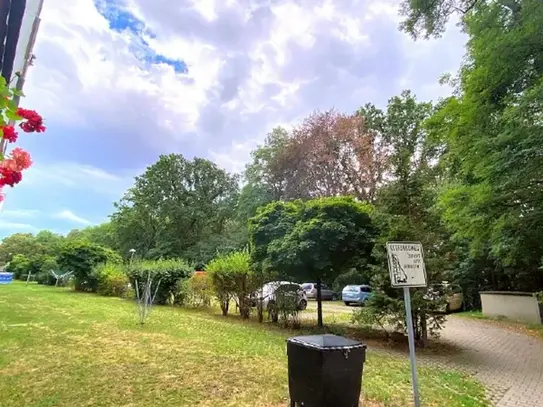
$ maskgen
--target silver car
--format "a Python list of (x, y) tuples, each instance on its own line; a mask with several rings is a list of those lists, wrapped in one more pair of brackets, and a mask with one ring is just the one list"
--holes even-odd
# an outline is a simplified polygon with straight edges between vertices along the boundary
[(278, 289), (291, 290), (296, 292), (298, 297), (297, 300), (299, 310), (305, 310), (307, 307), (307, 297), (305, 292), (299, 284), (286, 281), (277, 281), (264, 284), (263, 287), (252, 295), (253, 301), (253, 306), (256, 306), (259, 297), (262, 301), (262, 305), (265, 310), (269, 309), (269, 305), (276, 301), (276, 293)]
[[(316, 299), (317, 295), (317, 283), (305, 283), (301, 285), (305, 292), (308, 299)], [(336, 293), (325, 284), (321, 283), (321, 296), (322, 300), (336, 300), (338, 297)]]

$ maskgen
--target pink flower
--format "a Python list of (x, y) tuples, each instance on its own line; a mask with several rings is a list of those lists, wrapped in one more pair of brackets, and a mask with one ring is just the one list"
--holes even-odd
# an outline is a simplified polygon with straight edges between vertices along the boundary
[(18, 169), (17, 163), (12, 159), (10, 158), (5, 158), (4, 160), (0, 161), (0, 169), (5, 168), (13, 171), (17, 171)]
[(11, 160), (14, 162), (16, 171), (22, 171), (29, 168), (33, 164), (31, 159), (30, 154), (19, 147), (17, 147), (12, 150), (11, 155)]

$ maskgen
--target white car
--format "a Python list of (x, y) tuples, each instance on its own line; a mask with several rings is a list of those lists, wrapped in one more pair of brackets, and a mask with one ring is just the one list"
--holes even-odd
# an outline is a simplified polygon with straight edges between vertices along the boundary
[[(264, 310), (270, 311), (272, 310), (277, 298), (277, 292), (284, 290), (289, 293), (296, 292), (298, 308), (298, 310), (305, 310), (307, 307), (307, 296), (301, 285), (296, 283), (285, 281), (276, 281), (264, 284), (263, 287), (252, 295), (252, 306), (257, 306), (258, 299), (260, 298), (262, 302), (262, 306)], [(275, 319), (273, 315), (271, 319)]]

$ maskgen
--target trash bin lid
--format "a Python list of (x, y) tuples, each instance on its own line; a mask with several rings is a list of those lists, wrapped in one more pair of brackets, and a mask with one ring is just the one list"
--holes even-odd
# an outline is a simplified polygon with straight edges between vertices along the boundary
[(297, 344), (308, 347), (325, 350), (346, 349), (361, 348), (361, 347), (365, 348), (366, 346), (357, 341), (339, 336), (330, 334), (325, 334), (323, 335), (300, 336), (287, 339), (288, 342)]

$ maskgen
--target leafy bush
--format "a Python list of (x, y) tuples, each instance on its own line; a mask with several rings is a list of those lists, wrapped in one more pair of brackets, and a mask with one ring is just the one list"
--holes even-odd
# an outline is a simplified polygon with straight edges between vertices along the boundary
[(25, 275), (32, 271), (33, 265), (31, 260), (27, 256), (20, 254), (15, 254), (6, 267), (6, 271), (12, 273), (14, 279), (21, 279), (23, 275)]
[(211, 305), (211, 301), (213, 294), (213, 287), (210, 276), (206, 273), (199, 273), (193, 275), (187, 280), (188, 296), (188, 303), (193, 306), (198, 307), (208, 307)]
[(275, 291), (275, 301), (273, 304), (273, 308), (269, 310), (270, 312), (270, 317), (275, 321), (279, 321), (282, 325), (286, 327), (290, 325), (294, 328), (299, 328), (301, 324), (299, 316), (298, 301), (298, 296), (299, 286), (292, 284), (286, 284), (278, 287)]
[(208, 274), (201, 272), (197, 274), (193, 274), (190, 278), (178, 281), (175, 289), (174, 298), (174, 304), (183, 306), (200, 307), (209, 307), (214, 293), (211, 280)]
[(188, 279), (179, 280), (176, 284), (175, 289), (173, 296), (173, 304), (177, 305), (182, 306), (190, 305), (190, 290), (189, 286)]
[(225, 255), (220, 255), (211, 261), (206, 267), (206, 271), (209, 273), (215, 294), (220, 303), (222, 312), (225, 317), (228, 313), (229, 300), (233, 299), (236, 300), (242, 318), (248, 318), (250, 313), (250, 294), (254, 292), (258, 287), (258, 280), (256, 275), (251, 270), (249, 264), (249, 253), (245, 250), (235, 252)]
[(55, 256), (47, 255), (41, 255), (27, 256), (20, 254), (16, 254), (8, 264), (5, 270), (13, 273), (15, 279), (20, 279), (25, 280), (30, 272), (35, 279), (42, 284), (55, 285), (55, 280), (53, 277), (49, 278), (48, 275), (50, 270), (57, 270), (58, 266)]
[[(359, 325), (361, 328), (370, 330), (376, 327), (380, 328), (389, 338), (391, 333), (396, 332), (407, 334), (407, 330), (405, 314), (405, 307), (403, 298), (396, 298), (379, 291), (373, 294), (365, 303), (365, 306), (353, 313), (353, 322)], [(434, 337), (439, 337), (439, 332), (445, 321), (445, 316), (439, 311), (445, 308), (446, 301), (443, 297), (432, 299), (428, 299), (424, 289), (412, 289), (411, 298), (412, 316), (415, 338), (421, 346), (423, 345), (427, 334)]]
[[(46, 285), (50, 285), (54, 286), (56, 283), (56, 279), (52, 276), (50, 272), (44, 271), (40, 271), (36, 276), (36, 282), (39, 284)], [(61, 282), (59, 282), (60, 286)]]
[(74, 281), (74, 288), (78, 291), (87, 291), (96, 292), (98, 288), (98, 281), (92, 273), (94, 267), (101, 263), (122, 264), (122, 258), (115, 252), (110, 249), (84, 241), (71, 241), (61, 246), (59, 251), (58, 260), (57, 260), (61, 270), (66, 271), (73, 271)]
[(97, 280), (97, 292), (102, 295), (106, 296), (125, 297), (128, 291), (129, 285), (129, 281), (124, 265), (117, 263), (104, 263), (94, 267), (92, 275)]
[(192, 273), (192, 267), (182, 259), (173, 259), (169, 260), (162, 260), (150, 261), (152, 260), (133, 262), (127, 266), (127, 274), (135, 291), (136, 287), (136, 280), (140, 288), (147, 279), (149, 275), (153, 278), (154, 286), (158, 285), (158, 289), (155, 301), (156, 304), (163, 304), (180, 302), (176, 296), (180, 295), (178, 291), (180, 282), (188, 278)]

